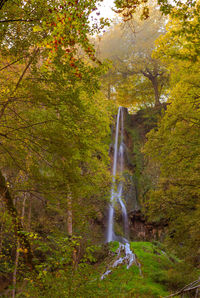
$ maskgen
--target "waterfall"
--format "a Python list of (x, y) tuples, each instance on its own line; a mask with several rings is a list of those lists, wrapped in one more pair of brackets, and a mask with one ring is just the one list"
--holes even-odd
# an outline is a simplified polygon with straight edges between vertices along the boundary
[[(117, 117), (115, 137), (114, 153), (113, 168), (112, 175), (113, 173), (112, 182), (111, 193), (109, 209), (108, 216), (107, 237), (106, 242), (117, 241), (119, 242), (119, 247), (117, 251), (117, 258), (107, 271), (101, 276), (101, 281), (108, 275), (112, 272), (112, 268), (114, 268), (121, 264), (126, 264), (128, 269), (134, 264), (138, 267), (141, 275), (142, 275), (141, 266), (137, 259), (135, 254), (131, 250), (129, 241), (128, 240), (128, 234), (129, 230), (128, 217), (126, 206), (123, 200), (123, 183), (124, 159), (124, 147), (125, 149), (124, 140), (124, 119), (123, 108), (119, 106)], [(117, 236), (114, 231), (114, 220), (115, 206), (118, 202), (121, 208), (123, 225), (124, 237)], [(117, 184), (116, 178), (116, 174), (119, 174), (121, 181)], [(118, 141), (120, 137), (120, 142)]]
[(109, 242), (113, 240), (114, 238), (114, 232), (113, 228), (114, 224), (114, 206), (116, 195), (115, 187), (116, 177), (117, 164), (118, 146), (119, 127), (119, 120), (120, 118), (121, 106), (118, 110), (116, 128), (115, 138), (114, 153), (113, 167), (112, 178), (112, 183), (111, 196), (109, 208), (108, 217), (107, 237), (107, 242)]
[[(114, 228), (114, 215), (115, 209), (114, 209), (116, 204), (119, 203), (120, 206), (122, 211), (122, 215), (124, 235), (126, 237), (128, 237), (128, 219), (127, 210), (122, 198), (123, 194), (123, 181), (121, 181), (117, 186), (116, 179), (116, 178), (117, 171), (121, 179), (123, 178), (124, 162), (124, 121), (123, 108), (119, 106), (117, 117), (115, 137), (114, 153), (113, 168), (112, 175), (113, 173), (112, 182), (111, 195), (108, 215), (107, 238), (107, 242), (113, 241), (118, 239), (119, 238), (115, 235)], [(128, 242), (127, 238), (123, 238), (123, 242)], [(118, 144), (119, 142), (119, 137), (120, 139), (120, 144)]]

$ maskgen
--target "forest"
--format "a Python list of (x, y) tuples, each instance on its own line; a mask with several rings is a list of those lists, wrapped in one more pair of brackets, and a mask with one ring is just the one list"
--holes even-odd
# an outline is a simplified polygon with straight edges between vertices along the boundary
[(110, 0), (114, 17), (104, 17), (102, 10), (105, 0), (0, 0), (0, 211), (0, 297), (82, 297), (133, 297), (137, 298), (182, 297), (200, 297), (200, 0)]

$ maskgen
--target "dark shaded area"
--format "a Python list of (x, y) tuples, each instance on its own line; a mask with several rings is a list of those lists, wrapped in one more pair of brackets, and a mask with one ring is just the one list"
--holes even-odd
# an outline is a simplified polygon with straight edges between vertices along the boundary
[(141, 210), (136, 210), (129, 213), (130, 231), (131, 236), (131, 240), (147, 241), (158, 240), (162, 241), (165, 235), (165, 230), (168, 226), (167, 222), (162, 221), (158, 222), (148, 222)]

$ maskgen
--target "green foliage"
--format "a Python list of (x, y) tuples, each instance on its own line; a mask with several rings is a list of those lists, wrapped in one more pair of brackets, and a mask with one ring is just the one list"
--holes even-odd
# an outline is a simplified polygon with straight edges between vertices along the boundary
[(138, 131), (135, 127), (135, 129), (129, 130), (129, 131), (131, 134), (133, 146), (133, 153), (132, 151), (134, 158), (134, 164), (135, 168), (134, 173), (134, 178), (139, 181), (140, 177), (143, 167), (143, 159), (141, 151), (141, 142)]
[[(100, 247), (90, 247), (86, 249), (86, 253), (90, 252), (88, 258), (83, 257), (83, 258), (75, 271), (70, 264), (61, 268), (55, 268), (51, 273), (49, 270), (45, 270), (38, 280), (34, 280), (30, 278), (27, 288), (25, 292), (25, 296), (30, 297), (34, 295), (38, 297), (48, 297), (49, 295), (53, 295), (53, 297), (60, 297), (61, 295), (71, 297), (106, 297), (136, 297), (158, 297), (167, 295), (166, 286), (168, 283), (168, 270), (173, 268), (174, 264), (170, 260), (167, 254), (151, 243), (145, 242), (132, 242), (131, 245), (132, 250), (136, 253), (138, 258), (142, 265), (143, 278), (139, 273), (138, 269), (134, 264), (128, 271), (124, 265), (123, 265), (116, 269), (102, 281), (100, 279), (101, 275), (104, 271), (111, 256), (105, 256), (104, 261), (91, 266), (91, 262), (94, 262), (93, 257), (104, 248)], [(113, 256), (119, 245), (117, 242), (109, 243), (110, 252)], [(90, 259), (93, 254), (92, 260)]]
[(1, 239), (0, 252), (0, 271), (2, 274), (5, 273), (11, 273), (13, 269), (13, 264), (12, 249), (14, 245), (15, 247), (15, 239), (13, 239), (14, 230), (13, 229), (11, 217), (9, 215), (7, 211), (2, 209), (0, 210), (1, 226), (1, 230), (0, 235)]
[(159, 172), (155, 163), (151, 163), (144, 155), (142, 151), (143, 146), (146, 141), (146, 133), (156, 126), (158, 122), (161, 117), (160, 115), (162, 110), (162, 106), (159, 108), (152, 108), (140, 109), (136, 114), (130, 115), (128, 120), (126, 124), (126, 130), (128, 133), (129, 137), (128, 137), (131, 141), (129, 147), (130, 155), (129, 153), (128, 161), (129, 165), (134, 168), (132, 175), (134, 183), (136, 187), (137, 191), (137, 198), (140, 202), (140, 206), (143, 207), (143, 201), (145, 196), (149, 189), (153, 187), (153, 186), (157, 180), (155, 176), (157, 176)]
[(120, 85), (117, 89), (118, 95), (118, 102), (123, 106), (129, 107), (134, 111), (139, 110), (141, 107), (153, 105), (154, 101), (154, 97), (152, 93), (152, 89), (151, 82), (146, 78), (141, 75), (137, 74), (139, 75), (131, 75), (127, 78), (121, 81)]
[[(11, 225), (8, 219), (0, 218), (1, 237), (3, 249), (1, 253), (3, 257), (2, 266), (6, 274), (16, 269), (18, 280), (28, 275), (29, 268), (23, 268), (27, 258), (27, 251), (17, 243), (23, 235), (32, 247), (34, 257), (32, 267), (39, 271), (37, 277), (42, 289), (49, 272), (56, 267), (72, 261), (72, 248), (77, 245), (68, 239), (68, 234), (83, 235), (85, 243), (91, 236), (90, 227), (92, 219), (103, 205), (110, 182), (108, 150), (108, 139), (111, 114), (111, 105), (100, 90), (100, 76), (106, 71), (106, 65), (96, 59), (93, 46), (90, 41), (89, 35), (95, 34), (101, 30), (105, 23), (102, 18), (100, 23), (90, 26), (89, 15), (96, 10), (97, 1), (81, 1), (78, 6), (76, 1), (48, 1), (44, 0), (22, 1), (18, 0), (14, 3), (8, 0), (1, 8), (0, 37), (1, 41), (0, 52), (0, 78), (1, 82), (0, 131), (1, 140), (0, 149), (1, 172), (6, 179), (6, 185), (1, 185), (1, 205), (7, 215), (13, 220)], [(85, 256), (84, 262), (93, 260), (89, 248)], [(9, 202), (5, 195), (5, 190), (9, 195)], [(10, 202), (13, 206), (14, 213), (9, 207)], [(72, 233), (69, 227), (70, 220), (72, 224)], [(10, 245), (6, 239), (10, 239)]]
[[(200, 197), (199, 188), (200, 178), (199, 174), (200, 138), (199, 129), (200, 111), (199, 107), (200, 103), (199, 82), (199, 54), (197, 59), (193, 59), (197, 53), (194, 46), (194, 51), (189, 56), (188, 52), (192, 44), (198, 45), (200, 39), (196, 35), (196, 31), (191, 32), (191, 38), (189, 43), (187, 34), (180, 37), (180, 32), (184, 33), (188, 26), (199, 23), (199, 18), (196, 18), (196, 10), (198, 10), (198, 5), (187, 10), (190, 17), (186, 18), (186, 23), (176, 23), (182, 18), (178, 14), (175, 19), (171, 22), (166, 35), (160, 39), (156, 55), (160, 55), (164, 60), (169, 59), (168, 66), (171, 72), (171, 84), (169, 104), (167, 110), (158, 127), (149, 133), (145, 151), (152, 160), (159, 163), (161, 172), (158, 185), (149, 194), (149, 198), (146, 203), (147, 209), (150, 216), (154, 218), (159, 214), (169, 222), (169, 231), (167, 241), (172, 248), (183, 258), (195, 266), (198, 264), (199, 252), (199, 238), (198, 233), (200, 225), (199, 216), (199, 207)], [(184, 55), (188, 57), (186, 61)], [(182, 45), (180, 48), (180, 41)]]
[(110, 251), (115, 252), (116, 252), (116, 251), (119, 247), (119, 242), (115, 241), (109, 243), (109, 247)]

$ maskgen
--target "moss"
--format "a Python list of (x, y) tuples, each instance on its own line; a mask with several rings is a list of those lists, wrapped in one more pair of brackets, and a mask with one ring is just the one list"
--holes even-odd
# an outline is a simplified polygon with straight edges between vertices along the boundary
[(109, 247), (112, 252), (116, 252), (116, 251), (119, 247), (119, 242), (115, 241), (109, 243)]
[[(116, 258), (116, 254), (114, 254), (119, 246), (119, 242), (112, 242), (105, 246), (108, 246), (110, 252), (105, 258), (97, 261), (96, 264), (92, 264), (84, 263), (80, 265), (76, 271), (71, 270), (67, 267), (61, 271), (52, 273), (48, 273), (45, 277), (45, 287), (39, 289), (40, 283), (35, 283), (35, 287), (32, 286), (30, 294), (37, 297), (112, 297), (126, 297), (149, 298), (164, 297), (169, 295), (169, 282), (168, 273), (174, 269), (174, 264), (169, 257), (167, 253), (163, 251), (164, 247), (158, 243), (155, 244), (150, 242), (131, 242), (131, 248), (137, 256), (138, 260), (141, 264), (142, 272), (143, 276), (140, 275), (139, 269), (136, 265), (132, 265), (128, 270), (125, 265), (120, 265), (119, 267), (112, 269), (112, 273), (107, 276), (104, 280), (101, 280), (101, 275), (109, 268), (109, 264), (112, 264), (114, 259)], [(104, 251), (106, 247), (102, 246), (102, 250)]]
[[(142, 270), (143, 276), (140, 275), (138, 267), (134, 265), (127, 270), (126, 266), (122, 265), (117, 268), (113, 269), (112, 273), (106, 277), (103, 281), (100, 281), (100, 275), (108, 268), (106, 259), (105, 263), (98, 266), (96, 274), (92, 281), (85, 285), (84, 290), (86, 292), (92, 289), (92, 293), (86, 297), (143, 297), (154, 298), (168, 295), (167, 286), (167, 273), (169, 269), (173, 267), (173, 263), (167, 255), (157, 246), (149, 242), (131, 242), (131, 249), (133, 250), (142, 266)], [(109, 245), (112, 252), (116, 251), (119, 245), (118, 242), (111, 242)]]

